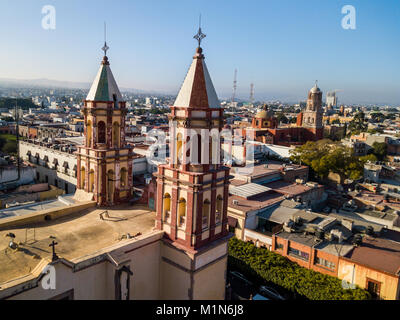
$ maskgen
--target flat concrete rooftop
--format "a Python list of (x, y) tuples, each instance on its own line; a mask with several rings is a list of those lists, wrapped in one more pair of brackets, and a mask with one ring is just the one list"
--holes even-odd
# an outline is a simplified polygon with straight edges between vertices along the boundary
[[(143, 206), (135, 206), (124, 205), (106, 209), (90, 208), (80, 212), (71, 214), (58, 219), (34, 224), (21, 228), (11, 228), (0, 232), (0, 291), (2, 283), (27, 275), (39, 264), (42, 259), (52, 259), (52, 249), (49, 245), (53, 239), (57, 242), (56, 252), (59, 257), (74, 262), (83, 256), (90, 255), (127, 240), (122, 238), (128, 233), (132, 236), (150, 234), (153, 230), (156, 214)], [(19, 244), (19, 250), (8, 249), (10, 238), (5, 236), (10, 232), (16, 235), (14, 242)], [(104, 216), (104, 220), (100, 220), (99, 213), (108, 211), (109, 217)]]
[(32, 203), (19, 205), (14, 207), (9, 208), (0, 210), (0, 219), (9, 217), (20, 216), (31, 213), (43, 210), (59, 208), (72, 204), (76, 204), (78, 202), (73, 199), (74, 195), (70, 194), (72, 195), (67, 195), (59, 196), (57, 199)]

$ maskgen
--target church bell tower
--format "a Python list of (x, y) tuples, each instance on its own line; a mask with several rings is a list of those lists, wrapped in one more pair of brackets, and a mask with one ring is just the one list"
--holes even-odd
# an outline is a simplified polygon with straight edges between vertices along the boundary
[(198, 45), (188, 72), (169, 115), (170, 125), (170, 156), (166, 164), (160, 165), (156, 174), (157, 183), (156, 229), (164, 231), (162, 254), (162, 270), (169, 270), (170, 275), (162, 279), (164, 287), (175, 286), (175, 295), (163, 294), (161, 299), (224, 299), (225, 293), (228, 247), (227, 243), (229, 236), (227, 228), (227, 218), (229, 175), (229, 169), (221, 164), (220, 155), (220, 140), (219, 136), (224, 124), (223, 112), (205, 63), (205, 58), (200, 44), (205, 35), (200, 31), (195, 35)]
[(125, 144), (125, 126), (126, 106), (110, 68), (110, 64), (107, 55), (108, 46), (105, 42), (103, 49), (104, 55), (100, 68), (84, 103), (83, 111), (84, 119), (84, 145), (78, 147), (77, 154), (77, 196), (95, 200), (100, 205), (110, 206), (130, 199), (132, 195), (133, 182), (132, 177), (133, 149)]
[(316, 83), (314, 87), (309, 91), (308, 96), (306, 108), (303, 112), (302, 117), (302, 124), (303, 128), (306, 128), (309, 133), (315, 137), (309, 140), (318, 140), (323, 138), (323, 122), (322, 99), (322, 92)]

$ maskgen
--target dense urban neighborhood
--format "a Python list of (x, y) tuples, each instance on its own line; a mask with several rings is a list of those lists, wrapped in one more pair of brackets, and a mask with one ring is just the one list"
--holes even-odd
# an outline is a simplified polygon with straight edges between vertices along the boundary
[(224, 300), (230, 301), (261, 300), (400, 300), (400, 104), (342, 103), (341, 90), (330, 88), (322, 81), (310, 80), (299, 101), (255, 98), (254, 83), (250, 83), (249, 99), (237, 94), (237, 69), (234, 73), (232, 97), (219, 96), (207, 66), (212, 64), (213, 56), (205, 45), (200, 16), (198, 31), (194, 36), (189, 68), (182, 62), (179, 67), (187, 72), (176, 95), (118, 87), (119, 74), (112, 72), (119, 47), (107, 46), (106, 25), (102, 52), (93, 52), (97, 73), (89, 86), (51, 84), (50, 80), (32, 81), (0, 80), (0, 299), (11, 300)]

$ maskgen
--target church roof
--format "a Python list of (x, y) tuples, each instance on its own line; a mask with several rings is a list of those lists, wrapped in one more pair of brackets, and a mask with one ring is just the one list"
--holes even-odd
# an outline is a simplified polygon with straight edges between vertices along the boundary
[(104, 58), (86, 99), (86, 100), (91, 101), (114, 101), (114, 94), (117, 101), (123, 101), (122, 96), (117, 85), (111, 70), (110, 67), (107, 56), (104, 56)]
[(316, 83), (315, 86), (312, 88), (310, 90), (311, 93), (317, 93), (321, 91), (319, 87), (318, 87)]
[(260, 111), (258, 111), (255, 117), (257, 118), (266, 119), (273, 118), (274, 114), (274, 112), (265, 105), (264, 106)]
[(194, 108), (220, 108), (220, 104), (213, 84), (204, 60), (201, 47), (198, 47), (197, 49), (191, 65), (179, 92), (174, 104), (175, 107)]

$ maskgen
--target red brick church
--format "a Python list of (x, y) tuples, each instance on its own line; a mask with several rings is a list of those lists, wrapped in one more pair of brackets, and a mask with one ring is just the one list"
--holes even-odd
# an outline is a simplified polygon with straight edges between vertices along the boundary
[(306, 109), (299, 113), (296, 124), (291, 126), (291, 125), (279, 127), (277, 119), (274, 116), (273, 111), (265, 107), (260, 111), (256, 115), (253, 119), (251, 128), (246, 129), (248, 135), (254, 133), (254, 140), (265, 143), (287, 146), (303, 144), (308, 141), (315, 141), (323, 138), (323, 128), (322, 117), (323, 113), (322, 108), (322, 92), (317, 84), (309, 91)]

